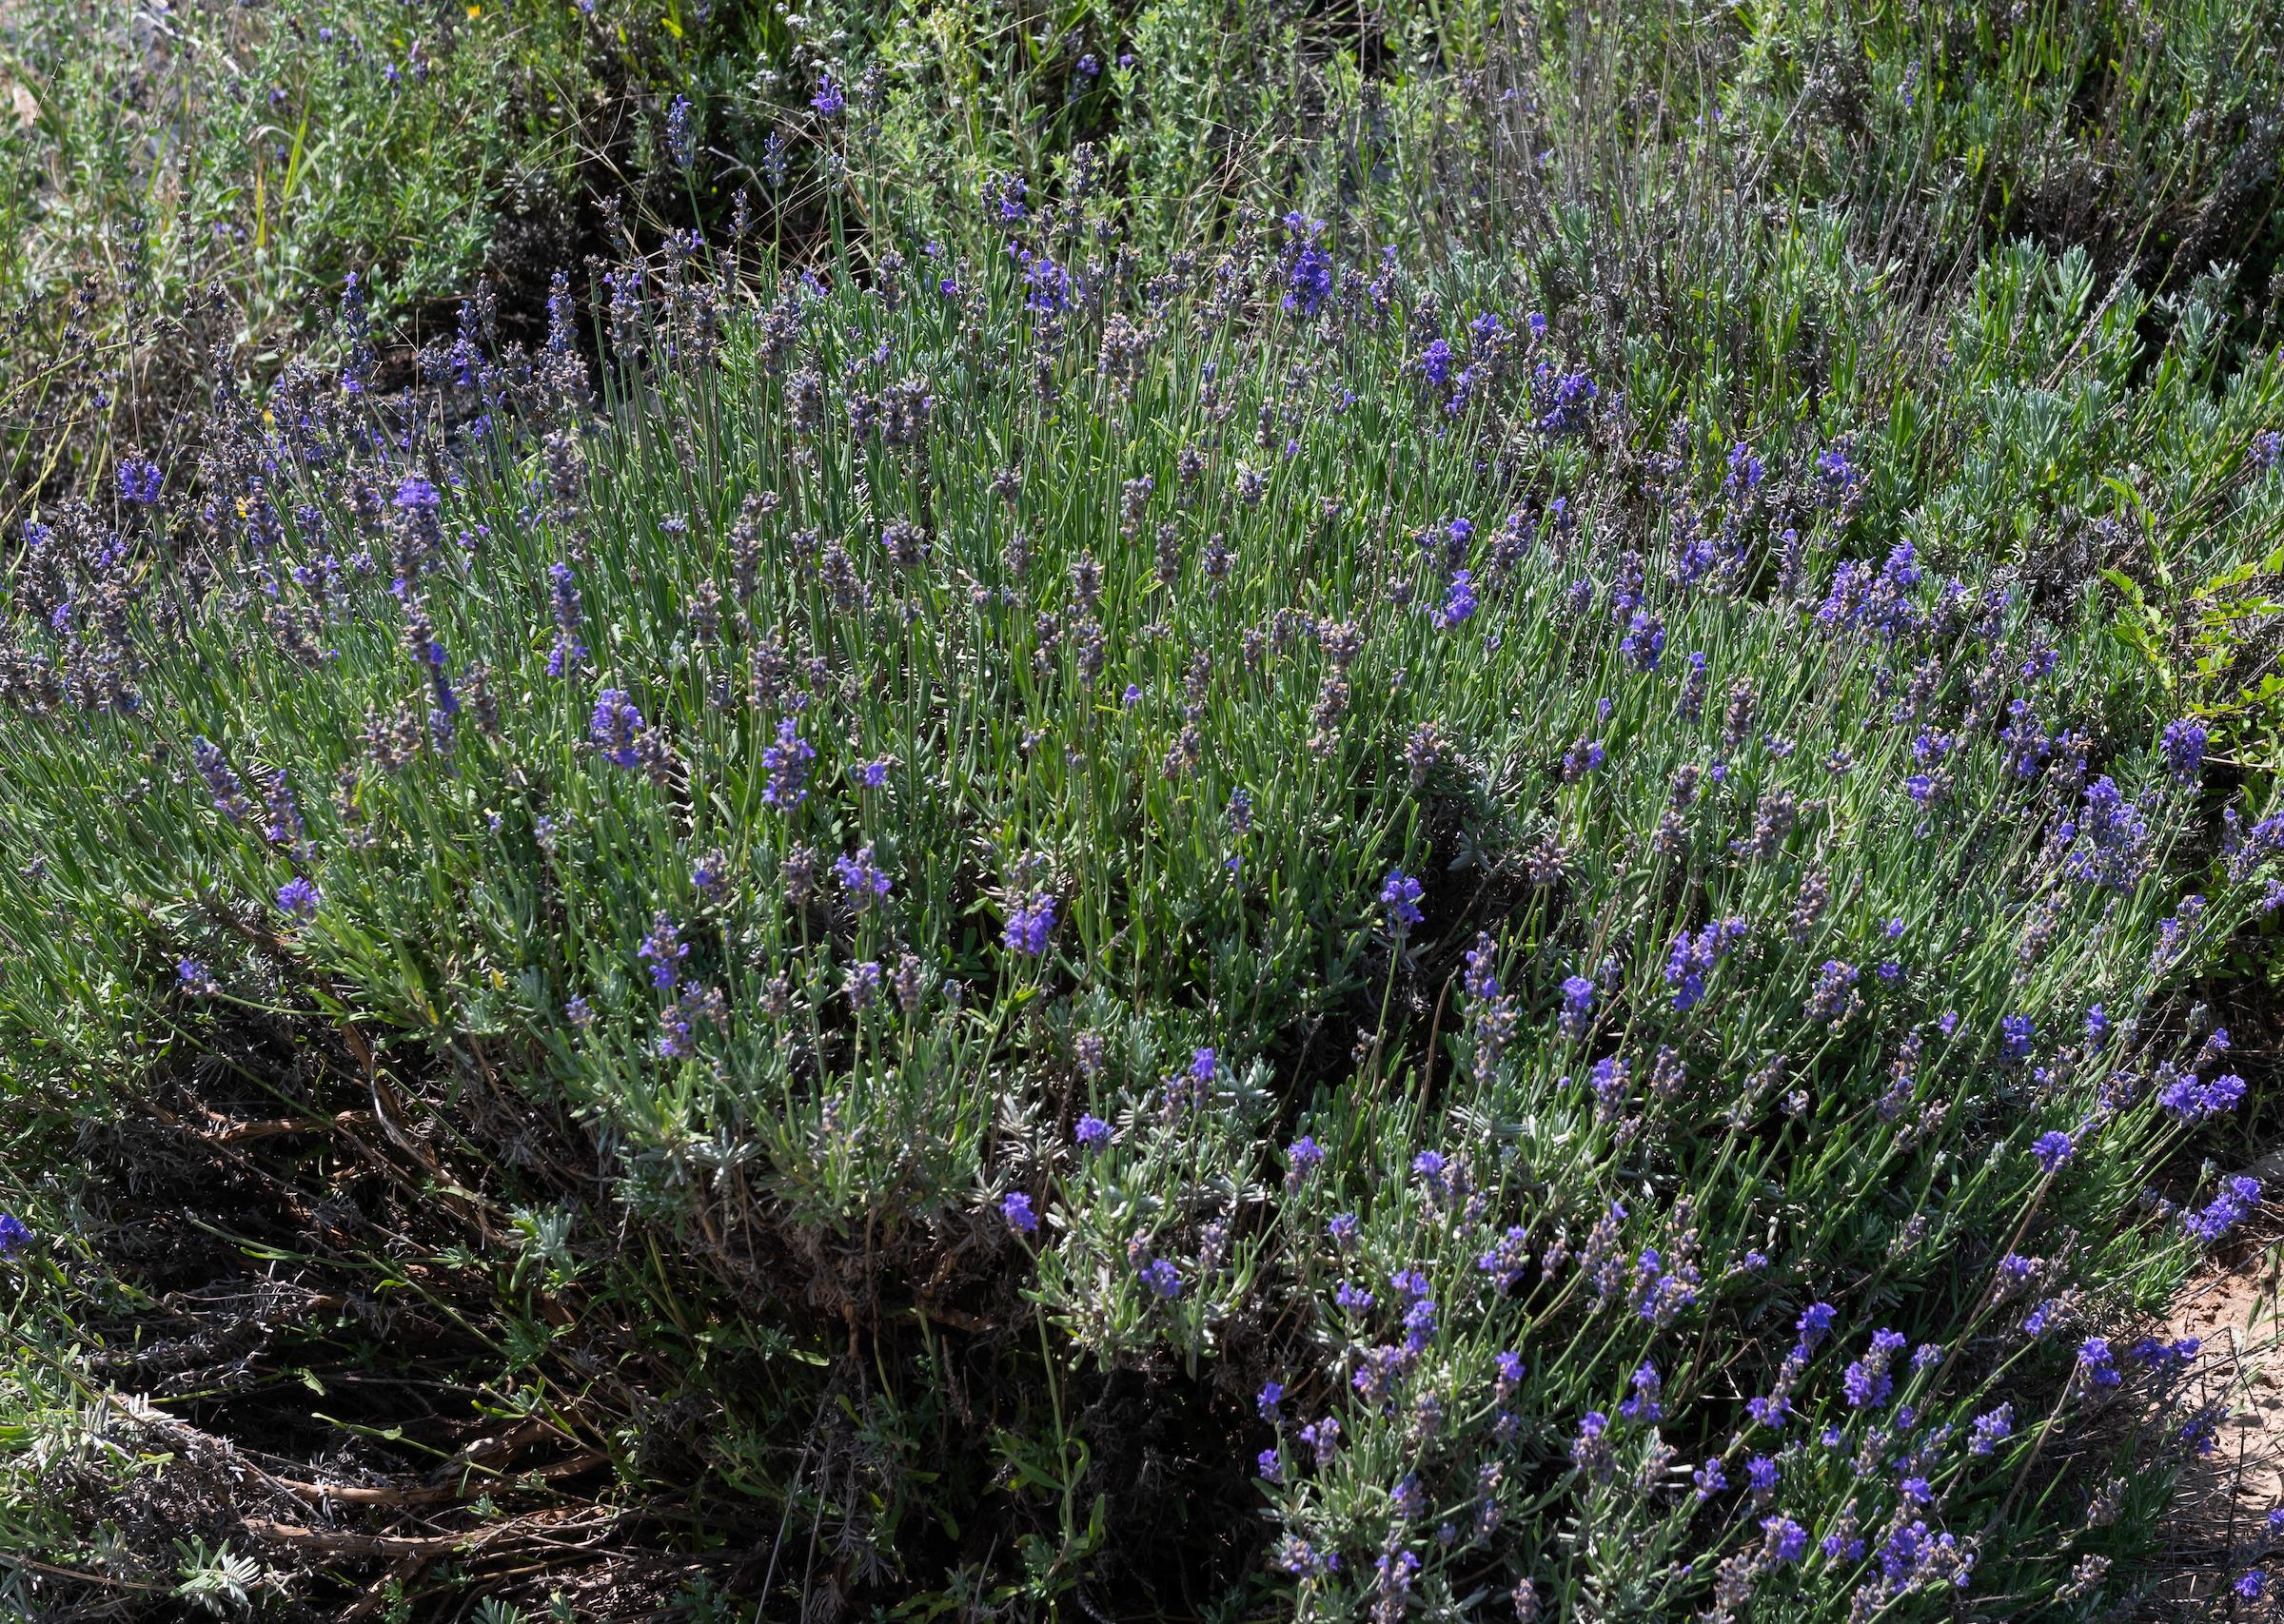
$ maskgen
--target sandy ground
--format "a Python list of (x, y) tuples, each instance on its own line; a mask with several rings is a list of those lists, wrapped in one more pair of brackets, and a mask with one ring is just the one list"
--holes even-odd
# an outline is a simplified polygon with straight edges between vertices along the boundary
[[(2159, 1556), (2148, 1606), (2137, 1615), (2148, 1619), (2203, 1618), (2246, 1621), (2275, 1618), (2278, 1592), (2284, 1592), (2284, 1546), (2270, 1556), (2265, 1522), (2271, 1510), (2284, 1505), (2284, 1340), (2279, 1335), (2279, 1287), (2284, 1284), (2284, 1238), (2274, 1238), (2201, 1274), (2172, 1308), (2163, 1335), (2198, 1337), (2202, 1346), (2190, 1400), (2227, 1399), (2230, 1407), (2214, 1453), (2187, 1467), (2166, 1526), (2167, 1548)], [(2233, 1595), (2233, 1582), (2253, 1566), (2264, 1566), (2272, 1576), (2268, 1598), (2249, 1603)], [(2284, 1153), (2276, 1153), (2250, 1170), (2272, 1190), (2284, 1189)]]

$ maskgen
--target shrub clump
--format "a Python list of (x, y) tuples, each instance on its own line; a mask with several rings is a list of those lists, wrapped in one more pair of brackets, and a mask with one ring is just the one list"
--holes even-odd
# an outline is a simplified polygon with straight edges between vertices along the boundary
[[(1106, 263), (1037, 219), (980, 262), (914, 246), (869, 268), (722, 281), (690, 254), (603, 279), (601, 377), (581, 360), (567, 287), (544, 348), (434, 355), (435, 389), (393, 403), (307, 367), (216, 417), (197, 466), (126, 471), (113, 502), (44, 517), (8, 579), (0, 776), (14, 860), (0, 877), (0, 1041), (37, 1108), (120, 1109), (195, 1056), (371, 1152), (410, 1236), (322, 1204), (289, 1226), (310, 1270), (389, 1264), (307, 1311), (305, 1369), (453, 1380), (588, 1454), (582, 1516), (677, 1503), (657, 1548), (756, 1552), (718, 1576), (765, 1607), (979, 1595), (1126, 1616), (1233, 1601), (1385, 1622), (1424, 1605), (1532, 1616), (1931, 1616), (1976, 1594), (2042, 1607), (2131, 1541), (2153, 1498), (2112, 1477), (2210, 1438), (2211, 1417), (2164, 1415), (2187, 1351), (2122, 1331), (2260, 1199), (2247, 1181), (2158, 1194), (2152, 1173), (2189, 1125), (2236, 1105), (2227, 1042), (2170, 1001), (2186, 966), (2273, 901), (2284, 821), (2219, 802), (2194, 721), (2149, 735), (2144, 674), (2086, 597), (1941, 574), (1865, 518), (1882, 468), (1838, 425), (1759, 445), (1660, 416), (1657, 379), (1587, 364), (1625, 344), (1498, 278), (1414, 272), (1297, 216), (1250, 224), (1218, 258)], [(391, 1555), (396, 1500), (331, 1500), (363, 1546), (243, 1505), (219, 1515), (291, 1585)], [(128, 1292), (139, 1267), (98, 1222), (30, 1242), (59, 1300)], [(470, 1551), (563, 1492), (534, 1476), (424, 1514)], [(373, 1425), (360, 1454), (269, 1477), (405, 1484), (430, 1464)], [(424, 1302), (450, 1370), (409, 1369), (375, 1304)], [(332, 1174), (306, 1159), (267, 1175), (306, 1193)]]

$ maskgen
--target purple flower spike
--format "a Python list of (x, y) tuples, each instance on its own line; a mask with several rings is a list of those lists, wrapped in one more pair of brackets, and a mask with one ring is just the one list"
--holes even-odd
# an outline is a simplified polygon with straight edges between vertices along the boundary
[(297, 876), (281, 887), (276, 895), (277, 906), (282, 911), (296, 919), (306, 920), (315, 916), (322, 899), (319, 890), (305, 878)]
[(1390, 869), (1379, 895), (1380, 902), (1388, 909), (1391, 923), (1399, 935), (1422, 922), (1424, 916), (1418, 905), (1424, 895), (1424, 889), (1419, 881), (1397, 869)]

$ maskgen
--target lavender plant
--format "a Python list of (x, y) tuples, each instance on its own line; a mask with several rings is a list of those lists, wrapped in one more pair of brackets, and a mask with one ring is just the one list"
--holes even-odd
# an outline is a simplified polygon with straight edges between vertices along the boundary
[[(2211, 1417), (2173, 1409), (2191, 1350), (2132, 1328), (2262, 1200), (2251, 1180), (2165, 1183), (2168, 1155), (2243, 1095), (2227, 1040), (2176, 997), (2196, 964), (2278, 900), (2284, 816), (2207, 783), (2206, 733), (2175, 714), (2092, 590), (2033, 595), (1919, 529), (1940, 505), (1882, 516), (1880, 448), (1818, 425), (1741, 440), (1617, 314), (1557, 313), (1518, 269), (1409, 266), (1300, 215), (1250, 221), (1224, 253), (1154, 264), (1104, 255), (999, 190), (992, 255), (926, 246), (736, 282), (696, 238), (597, 281), (591, 370), (566, 280), (541, 348), (438, 347), (425, 391), (384, 399), (352, 360), (221, 404), (195, 466), (127, 470), (114, 502), (59, 505), (26, 529), (0, 654), (0, 786), (13, 861), (0, 876), (0, 1037), (26, 1114), (122, 1105), (156, 1056), (245, 1056), (250, 1027), (308, 1057), (263, 1082), (308, 1115), (323, 1073), (351, 1076), (399, 1181), (518, 1260), (476, 1296), (500, 1327), (460, 1344), (458, 1379), (606, 1464), (614, 1515), (639, 1517), (676, 1392), (711, 1419), (673, 1468), (689, 1499), (669, 1537), (769, 1549), (738, 1577), (764, 1610), (956, 1598), (1135, 1615), (1191, 1610), (1120, 1525), (1134, 1505), (1177, 1538), (1166, 1493), (1219, 1506), (1192, 1573), (1229, 1610), (1388, 1621), (1417, 1613), (1861, 1619), (2093, 1603), (2089, 1568), (2135, 1537), (2112, 1476), (2210, 1444)], [(22, 1288), (55, 1302), (130, 1290), (131, 1270), (67, 1233), (42, 1234)], [(1153, 1404), (1195, 1425), (1158, 1499), (1097, 1460)], [(546, 1484), (507, 1480), (452, 1509), (468, 1541), (545, 1503)], [(290, 1562), (330, 1548), (243, 1510), (235, 1536)], [(633, 1377), (564, 1340), (609, 1303)], [(524, 1120), (493, 1160), (468, 1102)], [(760, 1361), (765, 1392), (708, 1374), (729, 1349)], [(590, 1170), (551, 1164), (538, 1125), (559, 1122)], [(348, 1366), (389, 1371), (388, 1342), (364, 1338)], [(483, 1278), (474, 1246), (420, 1264)], [(770, 1543), (797, 1514), (834, 1539)]]

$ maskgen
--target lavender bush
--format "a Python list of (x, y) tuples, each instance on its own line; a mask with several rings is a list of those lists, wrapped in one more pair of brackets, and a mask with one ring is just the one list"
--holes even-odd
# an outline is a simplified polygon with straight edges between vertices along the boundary
[[(84, 20), (40, 0), (0, 22), (16, 343), (0, 367), (0, 1607), (32, 1617), (1671, 1619), (2124, 1616), (2160, 1587), (2148, 1562), (2179, 1464), (2215, 1447), (2224, 1413), (2161, 1314), (2191, 1272), (2261, 1236), (2267, 1192), (2245, 1167), (2268, 1058), (2238, 1010), (2284, 888), (2272, 662), (2284, 384), (2277, 360), (2274, 7), (2058, 10), (1452, 7), (1324, 14), (1211, 0), (1036, 14), (982, 1), (903, 8), (199, 6)], [(2212, 1558), (2240, 1617), (2265, 1605), (2280, 1512)]]
[[(218, 1226), (265, 1296), (238, 1378), (170, 1388), (167, 1363), (50, 1336), (24, 1381), (54, 1522), (23, 1512), (22, 1547), (148, 1586), (154, 1527), (185, 1539), (186, 1587), (302, 1607), (381, 1563), (409, 1609), (434, 1561), (509, 1596), (562, 1528), (681, 1562), (680, 1605), (1172, 1615), (1860, 1618), (2090, 1606), (2215, 1418), (2171, 1405), (2193, 1349), (2146, 1335), (2147, 1313), (2260, 1203), (2255, 1183), (2166, 1172), (2186, 1133), (2239, 1105), (2229, 1038), (2176, 997), (2193, 969), (2276, 900), (2284, 818), (2208, 782), (2209, 731), (2176, 717), (2092, 590), (2031, 593), (1922, 529), (1962, 485), (1916, 490), (1875, 438), (1808, 421), (1748, 440), (1718, 430), (1701, 375), (1508, 270), (1358, 250), (1309, 217), (1255, 221), (1213, 257), (1090, 258), (1070, 218), (1007, 215), (1003, 248), (975, 258), (923, 244), (812, 271), (729, 263), (695, 242), (596, 283), (597, 369), (567, 281), (543, 346), (437, 348), (423, 391), (378, 394), (351, 359), (221, 407), (195, 465), (127, 467), (108, 500), (60, 505), (27, 529), (8, 599), (0, 1034), (27, 1121), (160, 1100), (171, 1133), (266, 1200)], [(23, 1324), (130, 1325), (189, 1242), (126, 1259), (59, 1182), (40, 1234), (11, 1232)], [(260, 1413), (272, 1439), (234, 1479), (217, 1462), (232, 1419)], [(79, 1399), (130, 1374), (184, 1413)], [(191, 1121), (138, 1070), (239, 1105)], [(429, 1398), (363, 1409), (328, 1396), (380, 1379)], [(130, 1124), (82, 1142), (97, 1169), (132, 1161)]]

